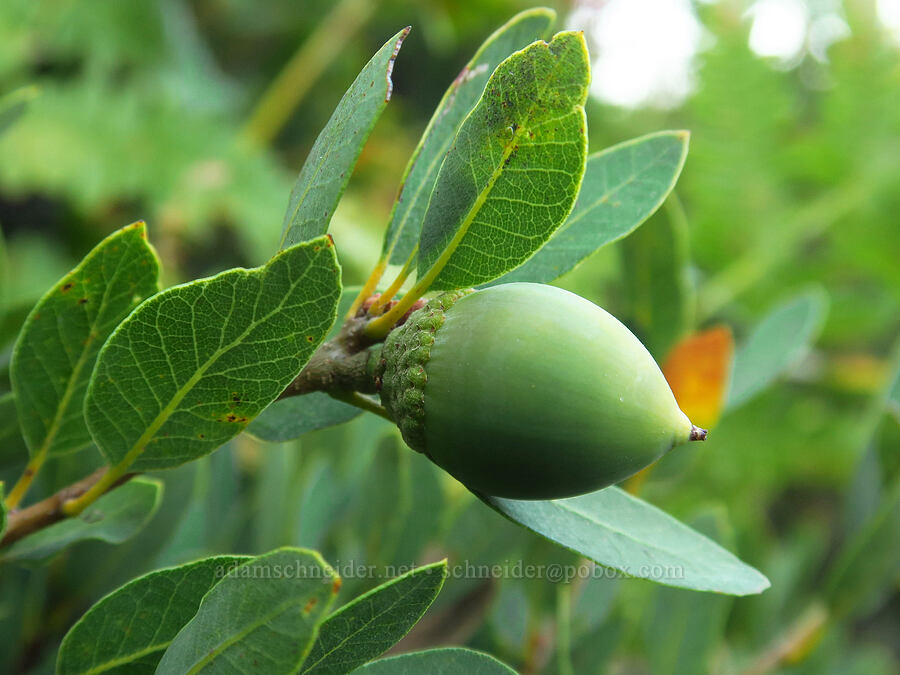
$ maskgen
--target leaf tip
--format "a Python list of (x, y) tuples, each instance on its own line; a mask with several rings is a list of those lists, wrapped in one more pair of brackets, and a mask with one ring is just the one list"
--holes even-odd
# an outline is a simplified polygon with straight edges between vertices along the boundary
[(392, 93), (393, 85), (391, 77), (395, 61), (403, 42), (411, 30), (411, 26), (409, 25), (400, 31), (396, 39), (391, 56), (388, 61), (386, 72), (386, 78), (387, 88), (385, 94), (385, 102), (390, 100)]
[(745, 594), (750, 595), (755, 595), (760, 594), (771, 587), (771, 582), (767, 577), (757, 570), (753, 570), (756, 574), (756, 584)]

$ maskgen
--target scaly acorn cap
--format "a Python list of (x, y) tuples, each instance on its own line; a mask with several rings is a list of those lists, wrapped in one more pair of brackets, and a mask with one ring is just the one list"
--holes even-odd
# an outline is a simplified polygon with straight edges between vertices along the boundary
[(425, 412), (425, 385), (427, 381), (426, 366), (429, 360), (436, 333), (444, 323), (446, 311), (462, 297), (475, 291), (470, 289), (445, 293), (429, 301), (419, 310), (413, 313), (404, 324), (390, 333), (381, 351), (381, 360), (375, 376), (381, 382), (381, 397), (382, 403), (397, 425), (407, 446), (419, 452), (426, 453), (424, 424)]

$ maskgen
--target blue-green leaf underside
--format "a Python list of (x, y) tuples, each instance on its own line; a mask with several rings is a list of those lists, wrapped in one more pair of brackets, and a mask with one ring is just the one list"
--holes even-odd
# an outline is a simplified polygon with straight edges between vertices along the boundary
[(104, 495), (77, 516), (63, 520), (38, 531), (14, 543), (2, 551), (0, 560), (39, 563), (43, 562), (67, 546), (80, 541), (97, 540), (112, 544), (119, 544), (130, 538), (146, 525), (159, 506), (162, 497), (163, 485), (159, 480), (138, 477)]
[(282, 251), (262, 267), (249, 270), (237, 269), (168, 289), (147, 300), (116, 329), (100, 353), (87, 395), (86, 412), (89, 429), (109, 463), (132, 462), (135, 470), (169, 468), (208, 454), (245, 428), (272, 401), (300, 371), (332, 326), (340, 293), (339, 268), (331, 242), (326, 236)]
[(130, 582), (101, 599), (68, 631), (59, 649), (56, 671), (58, 675), (98, 675), (102, 673), (116, 673), (153, 672), (164, 652), (180, 629), (193, 618), (203, 597), (230, 569), (251, 559), (246, 556), (219, 556), (149, 573)]
[(428, 283), (432, 290), (463, 288), (488, 282), (522, 263), (539, 249), (568, 215), (576, 199), (584, 171), (586, 152), (586, 121), (583, 107), (587, 94), (590, 72), (585, 40), (580, 33), (566, 32), (557, 34), (550, 43), (539, 41), (505, 59), (492, 74), (481, 98), (462, 125), (441, 166), (425, 216), (419, 244), (418, 283)]
[(556, 12), (546, 8), (534, 8), (519, 13), (498, 29), (486, 40), (454, 80), (441, 99), (406, 168), (400, 192), (391, 215), (391, 221), (385, 236), (382, 253), (394, 264), (403, 264), (417, 243), (428, 202), (443, 159), (464, 119), (481, 96), (490, 75), (500, 63), (511, 54), (546, 36), (556, 17)]
[[(653, 675), (692, 675), (709, 671), (714, 651), (722, 642), (726, 619), (734, 599), (728, 596), (696, 593), (688, 590), (665, 587), (657, 587), (654, 591), (652, 603), (646, 614), (649, 620), (644, 621), (645, 651)], [(718, 542), (727, 543), (728, 528), (723, 513), (717, 510), (704, 512), (690, 521), (691, 527)]]
[(19, 412), (21, 430), (32, 455), (53, 455), (78, 449), (90, 443), (91, 437), (84, 419), (84, 400), (93, 367), (104, 341), (141, 301), (157, 292), (159, 264), (155, 254), (147, 243), (144, 222), (138, 222), (113, 233), (96, 246), (75, 269), (60, 280), (37, 304), (28, 316), (17, 340), (11, 363), (11, 379)]
[(195, 616), (176, 636), (166, 651), (156, 670), (161, 675), (173, 673), (264, 673), (271, 675), (295, 673), (306, 656), (339, 587), (339, 578), (315, 551), (284, 548), (254, 559), (236, 568), (204, 597)]
[(683, 167), (687, 155), (689, 134), (683, 131), (664, 131), (633, 139), (588, 156), (584, 177), (577, 200), (569, 217), (544, 246), (531, 258), (493, 283), (524, 281), (543, 283), (551, 282), (568, 272), (599, 249), (630, 234), (657, 210), (672, 190)]
[(317, 138), (301, 170), (291, 194), (283, 225), (282, 248), (320, 236), (326, 232), (332, 216), (349, 179), (363, 146), (391, 96), (392, 87), (391, 74), (394, 62), (403, 41), (409, 31), (408, 27), (395, 34), (369, 61), (346, 92), (326, 125)]
[(445, 561), (421, 567), (390, 581), (355, 599), (334, 613), (321, 625), (318, 637), (300, 672), (335, 675), (351, 672), (355, 668), (380, 655), (407, 634), (429, 607), (441, 589), (447, 570)]
[(247, 431), (261, 440), (273, 442), (282, 442), (295, 439), (309, 432), (347, 422), (361, 415), (363, 411), (359, 408), (337, 400), (322, 392), (313, 392), (300, 396), (289, 397), (273, 403), (260, 414), (248, 427)]
[(694, 531), (667, 514), (618, 488), (611, 487), (600, 491), (574, 498), (546, 501), (520, 501), (478, 495), (483, 501), (503, 515), (531, 530), (606, 567), (617, 569), (630, 576), (649, 579), (667, 585), (737, 595), (758, 594), (770, 585), (764, 576), (709, 539)]
[(828, 307), (827, 297), (821, 289), (816, 288), (791, 298), (777, 306), (766, 315), (736, 352), (730, 386), (726, 399), (727, 408), (734, 408), (744, 403), (772, 383), (787, 368), (807, 351), (821, 329)]
[(470, 649), (469, 648), (439, 648), (404, 654), (371, 662), (353, 672), (369, 675), (445, 675), (451, 673), (464, 673), (468, 675), (515, 675), (516, 672), (491, 655)]

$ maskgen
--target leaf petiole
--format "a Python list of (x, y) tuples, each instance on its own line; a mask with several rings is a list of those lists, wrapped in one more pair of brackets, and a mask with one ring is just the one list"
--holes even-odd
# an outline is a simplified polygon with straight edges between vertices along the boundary
[(31, 485), (34, 479), (47, 457), (47, 449), (45, 445), (43, 451), (32, 456), (25, 468), (21, 476), (7, 496), (5, 500), (5, 505), (8, 510), (16, 508), (24, 497)]
[(382, 257), (376, 264), (367, 280), (360, 290), (360, 291), (350, 307), (345, 318), (348, 319), (353, 318), (366, 299), (372, 295), (381, 279), (387, 266), (387, 257)]
[(418, 252), (418, 245), (416, 245), (395, 279), (390, 285), (373, 304), (369, 311), (370, 315), (377, 316), (381, 311), (396, 295), (410, 275), (414, 268)]
[(378, 340), (387, 336), (394, 326), (415, 303), (428, 289), (436, 275), (429, 274), (414, 285), (400, 300), (396, 305), (383, 315), (371, 321), (365, 326), (364, 333), (370, 338)]
[(118, 464), (109, 468), (90, 488), (78, 497), (63, 502), (60, 509), (66, 517), (73, 517), (78, 515), (86, 508), (114, 487), (125, 478), (129, 468), (140, 453), (133, 453)]

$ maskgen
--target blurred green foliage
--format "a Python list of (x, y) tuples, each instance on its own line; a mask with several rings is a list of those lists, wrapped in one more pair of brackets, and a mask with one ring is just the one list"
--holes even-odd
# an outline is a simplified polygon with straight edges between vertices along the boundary
[[(900, 421), (892, 378), (900, 362), (900, 71), (898, 46), (876, 22), (872, 2), (847, 0), (842, 8), (852, 33), (829, 49), (827, 63), (807, 57), (787, 68), (759, 58), (747, 46), (746, 3), (720, 1), (695, 7), (712, 40), (699, 57), (696, 91), (678, 108), (624, 110), (593, 101), (588, 107), (591, 151), (658, 129), (689, 128), (692, 147), (677, 189), (681, 209), (663, 209), (636, 241), (604, 249), (561, 281), (642, 330), (642, 302), (626, 266), (639, 259), (679, 265), (696, 300), (694, 328), (725, 321), (741, 341), (770, 308), (815, 283), (830, 297), (830, 311), (818, 343), (781, 382), (727, 414), (703, 447), (684, 447), (663, 460), (643, 485), (642, 497), (714, 535), (771, 578), (772, 588), (759, 597), (730, 600), (605, 577), (559, 584), (543, 579), (451, 577), (430, 613), (401, 646), (407, 649), (457, 643), (485, 649), (526, 672), (694, 672), (887, 673), (900, 668), (897, 558)], [(6, 0), (0, 6), (0, 93), (35, 84), (40, 93), (0, 140), (0, 217), (6, 240), (0, 363), (6, 370), (11, 343), (29, 306), (104, 235), (137, 218), (146, 218), (170, 283), (266, 259), (276, 248), (293, 175), (348, 84), (383, 41), (407, 23), (414, 26), (394, 69), (394, 96), (366, 149), (332, 227), (347, 283), (359, 283), (375, 260), (403, 167), (442, 92), (487, 33), (527, 3), (510, 0), (382, 0), (356, 33), (331, 35), (341, 45), (270, 147), (249, 143), (241, 135), (261, 95), (286, 62), (325, 23), (334, 3), (149, 0), (97, 2)], [(449, 556), (451, 565), (513, 562), (576, 565), (578, 560), (488, 511), (421, 456), (408, 451), (384, 421), (364, 416), (291, 443), (265, 444), (245, 435), (194, 464), (155, 475), (165, 483), (165, 497), (149, 526), (123, 546), (84, 542), (37, 570), (4, 569), (0, 584), (0, 668), (6, 672), (50, 672), (58, 641), (79, 615), (105, 592), (150, 569), (214, 553), (260, 553), (285, 544), (318, 548), (332, 564), (409, 565)], [(95, 448), (52, 460), (38, 480), (35, 499), (79, 478), (101, 463)], [(27, 454), (13, 433), (0, 446), (0, 479), (14, 481)], [(666, 259), (666, 239), (649, 236), (670, 226), (687, 230), (689, 265)], [(344, 599), (379, 583), (376, 577), (345, 575)], [(672, 326), (661, 326), (647, 343), (670, 344)]]

